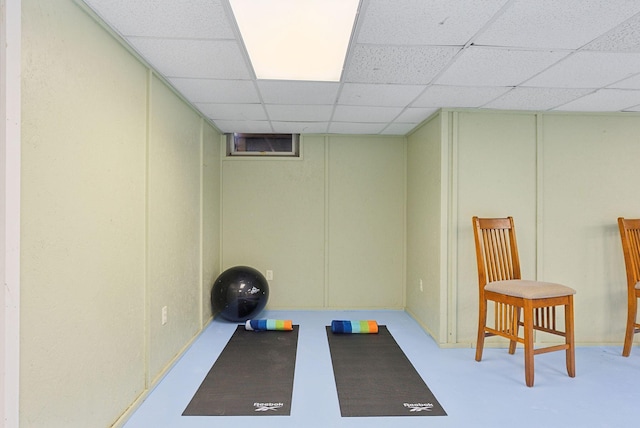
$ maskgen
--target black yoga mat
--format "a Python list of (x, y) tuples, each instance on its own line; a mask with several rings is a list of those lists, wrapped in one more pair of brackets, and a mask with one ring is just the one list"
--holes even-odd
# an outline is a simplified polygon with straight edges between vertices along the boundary
[(246, 331), (244, 326), (239, 326), (212, 367), (183, 413), (183, 416), (243, 416), (290, 415), (298, 336), (298, 325), (293, 325), (293, 331)]
[(341, 413), (342, 417), (375, 416), (443, 416), (447, 414), (413, 366), (386, 327), (381, 325), (378, 334), (332, 334), (330, 326), (326, 327)]

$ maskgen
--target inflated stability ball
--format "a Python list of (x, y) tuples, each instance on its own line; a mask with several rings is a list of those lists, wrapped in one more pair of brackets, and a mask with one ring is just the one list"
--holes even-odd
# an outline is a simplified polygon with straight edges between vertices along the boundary
[(217, 314), (230, 321), (245, 321), (252, 318), (263, 310), (266, 305), (269, 294), (269, 289), (268, 282), (260, 272), (253, 268), (245, 266), (237, 266), (228, 269), (221, 273), (214, 283), (211, 294), (211, 300), (214, 317)]

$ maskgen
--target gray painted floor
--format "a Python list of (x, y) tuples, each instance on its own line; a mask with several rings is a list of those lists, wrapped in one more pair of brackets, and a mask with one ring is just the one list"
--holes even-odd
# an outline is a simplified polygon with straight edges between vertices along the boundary
[[(174, 428), (249, 427), (253, 428), (322, 427), (483, 427), (620, 427), (637, 426), (640, 421), (640, 349), (635, 346), (629, 359), (621, 356), (622, 347), (580, 347), (576, 349), (577, 376), (572, 379), (566, 375), (564, 352), (555, 352), (535, 356), (535, 387), (525, 387), (522, 349), (512, 356), (503, 348), (485, 348), (482, 363), (474, 362), (474, 349), (440, 349), (410, 316), (402, 311), (266, 311), (259, 318), (291, 319), (300, 327), (291, 416), (209, 417), (181, 416), (182, 412), (231, 336), (237, 324), (216, 320), (210, 324), (126, 423), (125, 428)], [(375, 320), (387, 327), (446, 411), (449, 416), (341, 418), (339, 409), (325, 329), (332, 319)]]

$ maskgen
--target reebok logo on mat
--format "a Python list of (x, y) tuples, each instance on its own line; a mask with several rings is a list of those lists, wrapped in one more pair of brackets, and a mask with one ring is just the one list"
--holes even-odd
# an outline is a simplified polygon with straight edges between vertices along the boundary
[(276, 411), (284, 406), (284, 404), (282, 403), (261, 403), (255, 402), (253, 407), (256, 407), (255, 411), (258, 412)]
[(403, 403), (404, 407), (409, 408), (411, 413), (412, 412), (431, 411), (434, 406), (432, 403)]

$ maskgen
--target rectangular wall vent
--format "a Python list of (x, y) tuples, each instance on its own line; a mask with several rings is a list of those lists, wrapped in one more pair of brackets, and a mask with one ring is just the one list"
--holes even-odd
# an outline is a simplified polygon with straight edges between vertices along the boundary
[(227, 135), (227, 155), (232, 156), (299, 156), (299, 134), (259, 134), (233, 133)]

